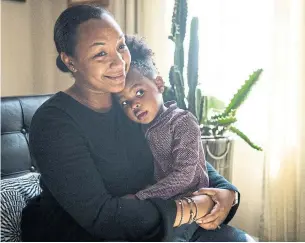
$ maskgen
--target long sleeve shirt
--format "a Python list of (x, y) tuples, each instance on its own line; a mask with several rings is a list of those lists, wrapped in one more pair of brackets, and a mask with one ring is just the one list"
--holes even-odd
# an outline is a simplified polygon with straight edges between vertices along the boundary
[(201, 140), (201, 133), (199, 125), (194, 115), (189, 112), (178, 108), (175, 102), (168, 102), (164, 105), (167, 109), (158, 115), (148, 127), (144, 127), (145, 135), (153, 155), (154, 159), (154, 175), (157, 182), (153, 185), (143, 190), (139, 191), (136, 195), (141, 200), (149, 198), (160, 198), (165, 199), (181, 197), (191, 192), (203, 187), (209, 187), (209, 182), (204, 153)]

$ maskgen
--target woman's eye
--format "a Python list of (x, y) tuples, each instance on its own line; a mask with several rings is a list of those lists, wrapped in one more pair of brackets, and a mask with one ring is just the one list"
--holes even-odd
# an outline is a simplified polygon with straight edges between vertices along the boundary
[(121, 44), (119, 47), (120, 50), (122, 50), (126, 48), (127, 47), (126, 44)]
[(138, 90), (136, 93), (137, 98), (138, 97), (142, 97), (144, 94), (144, 90)]
[(96, 56), (95, 54), (95, 57), (102, 57), (108, 54), (104, 51), (99, 52)]

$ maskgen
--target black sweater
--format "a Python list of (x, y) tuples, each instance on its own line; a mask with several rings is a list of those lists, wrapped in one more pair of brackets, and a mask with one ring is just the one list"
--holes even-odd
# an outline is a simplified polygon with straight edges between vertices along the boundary
[[(41, 173), (41, 185), (43, 189), (42, 198), (48, 201), (48, 206), (52, 211), (52, 202), (57, 203), (67, 212), (85, 229), (97, 238), (109, 241), (134, 240), (152, 240), (156, 241), (165, 240), (171, 240), (172, 226), (174, 222), (176, 211), (175, 201), (169, 200), (137, 200), (120, 198), (127, 194), (134, 194), (148, 185), (153, 183), (153, 158), (139, 125), (128, 120), (118, 106), (114, 104), (111, 110), (106, 113), (98, 113), (81, 104), (63, 92), (59, 92), (40, 107), (35, 114), (32, 121), (30, 131), (30, 148), (33, 156)], [(208, 167), (211, 186), (221, 188), (236, 190), (236, 188), (230, 184), (209, 165)], [(231, 210), (227, 222), (234, 216), (237, 206)]]

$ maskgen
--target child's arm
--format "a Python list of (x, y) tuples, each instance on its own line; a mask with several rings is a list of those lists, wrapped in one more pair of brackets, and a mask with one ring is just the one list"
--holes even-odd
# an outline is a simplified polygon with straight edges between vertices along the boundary
[[(140, 191), (136, 195), (139, 199), (154, 198), (158, 198), (167, 199), (172, 197), (189, 191), (192, 187), (196, 186), (195, 182), (199, 182), (200, 176), (205, 178), (205, 185), (200, 185), (208, 188), (208, 177), (205, 162), (201, 139), (201, 131), (196, 119), (191, 113), (185, 113), (176, 119), (172, 127), (173, 131), (173, 145), (172, 153), (174, 160), (172, 171), (169, 175), (150, 187)], [(201, 166), (203, 170), (199, 175), (197, 166)]]

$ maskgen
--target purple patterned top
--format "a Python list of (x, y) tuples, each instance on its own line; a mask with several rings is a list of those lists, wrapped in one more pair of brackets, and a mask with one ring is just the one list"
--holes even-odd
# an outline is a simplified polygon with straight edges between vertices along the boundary
[(168, 102), (164, 105), (168, 108), (163, 112), (151, 123), (144, 129), (146, 138), (148, 142), (154, 157), (154, 164), (155, 170), (154, 175), (157, 183), (147, 188), (136, 193), (136, 197), (142, 200), (148, 198), (160, 198), (164, 199), (175, 198), (183, 196), (202, 187), (209, 187), (209, 182), (201, 139), (201, 132), (196, 118), (188, 111), (178, 108), (175, 102)]

